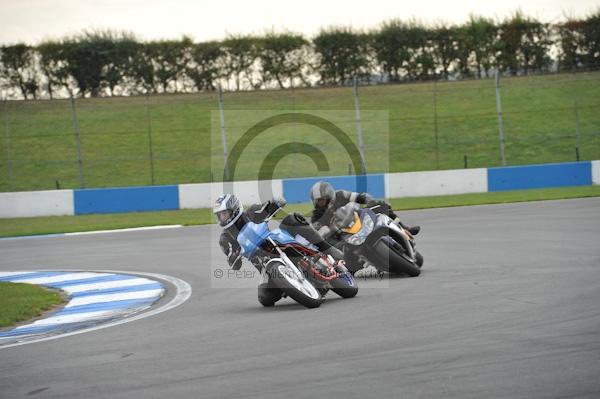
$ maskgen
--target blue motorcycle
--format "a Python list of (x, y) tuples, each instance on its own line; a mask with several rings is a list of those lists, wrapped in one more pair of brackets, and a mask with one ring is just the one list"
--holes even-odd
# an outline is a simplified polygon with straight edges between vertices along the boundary
[(344, 266), (336, 263), (331, 256), (320, 253), (317, 248), (299, 236), (293, 237), (286, 231), (278, 228), (270, 230), (267, 222), (275, 215), (273, 214), (264, 222), (259, 224), (248, 222), (242, 229), (237, 238), (241, 248), (240, 255), (251, 261), (261, 272), (261, 282), (271, 282), (276, 288), (281, 290), (284, 296), (288, 296), (308, 308), (315, 308), (320, 306), (326, 293), (330, 289), (343, 298), (352, 298), (358, 293), (358, 287), (352, 276)]

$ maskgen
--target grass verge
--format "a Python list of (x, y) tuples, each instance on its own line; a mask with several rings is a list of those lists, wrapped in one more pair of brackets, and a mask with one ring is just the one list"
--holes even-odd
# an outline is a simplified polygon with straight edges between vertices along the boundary
[(0, 328), (12, 326), (19, 322), (31, 319), (41, 315), (44, 312), (62, 303), (63, 299), (60, 293), (35, 285), (18, 283), (0, 282)]
[[(184, 210), (119, 214), (109, 214), (45, 217), (0, 219), (0, 237), (4, 237), (60, 233), (90, 231), (161, 225), (196, 225), (212, 223), (214, 219), (210, 209), (197, 209), (195, 210)], [(600, 186), (574, 187), (526, 190), (486, 193), (425, 197), (398, 198), (390, 200), (395, 210), (404, 210), (489, 204), (576, 198), (600, 196)], [(295, 204), (286, 206), (286, 212), (299, 212), (306, 215), (310, 212), (311, 208), (309, 204)]]

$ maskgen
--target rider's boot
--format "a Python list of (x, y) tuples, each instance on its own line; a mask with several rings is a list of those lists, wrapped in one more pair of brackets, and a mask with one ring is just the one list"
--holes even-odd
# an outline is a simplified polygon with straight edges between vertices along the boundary
[(416, 235), (420, 232), (420, 226), (412, 226), (408, 227), (407, 225), (407, 229), (411, 234), (411, 235), (415, 236)]
[(420, 231), (420, 226), (409, 226), (402, 223), (398, 217), (396, 217), (395, 222), (397, 223), (406, 230), (410, 232), (413, 236), (417, 235)]

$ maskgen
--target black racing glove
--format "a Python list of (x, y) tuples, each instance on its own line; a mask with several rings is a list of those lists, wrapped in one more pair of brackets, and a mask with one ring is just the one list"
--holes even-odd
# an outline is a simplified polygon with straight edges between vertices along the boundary
[(389, 215), (391, 211), (391, 206), (386, 202), (382, 200), (372, 200), (372, 201), (367, 202), (366, 207), (371, 208), (375, 213)]
[(227, 259), (228, 263), (233, 270), (238, 270), (241, 268), (242, 262), (242, 258), (239, 249), (235, 250), (232, 247), (231, 249), (227, 255)]
[(227, 257), (228, 264), (235, 270), (239, 270), (242, 264), (242, 259), (240, 253), (240, 247), (238, 246), (234, 247), (234, 246), (230, 240), (226, 235), (227, 234), (222, 234), (220, 238), (219, 243), (220, 247)]
[(266, 206), (266, 210), (268, 215), (272, 215), (280, 209), (284, 207), (287, 203), (284, 199), (280, 198), (273, 198), (275, 199), (269, 201)]

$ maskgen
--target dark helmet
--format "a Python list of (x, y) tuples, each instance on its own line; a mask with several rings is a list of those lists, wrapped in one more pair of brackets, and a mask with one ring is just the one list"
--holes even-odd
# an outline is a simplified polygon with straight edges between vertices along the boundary
[(355, 203), (351, 202), (339, 208), (334, 212), (332, 220), (332, 225), (338, 230), (351, 228), (355, 222), (355, 211), (360, 207)]
[(228, 228), (234, 224), (241, 216), (243, 212), (243, 206), (234, 194), (223, 194), (217, 199), (213, 208), (213, 213), (216, 215), (217, 221), (222, 228)]
[(310, 193), (310, 197), (314, 207), (317, 208), (325, 208), (329, 206), (334, 199), (335, 195), (335, 191), (333, 187), (330, 183), (323, 181), (319, 181), (312, 186)]

